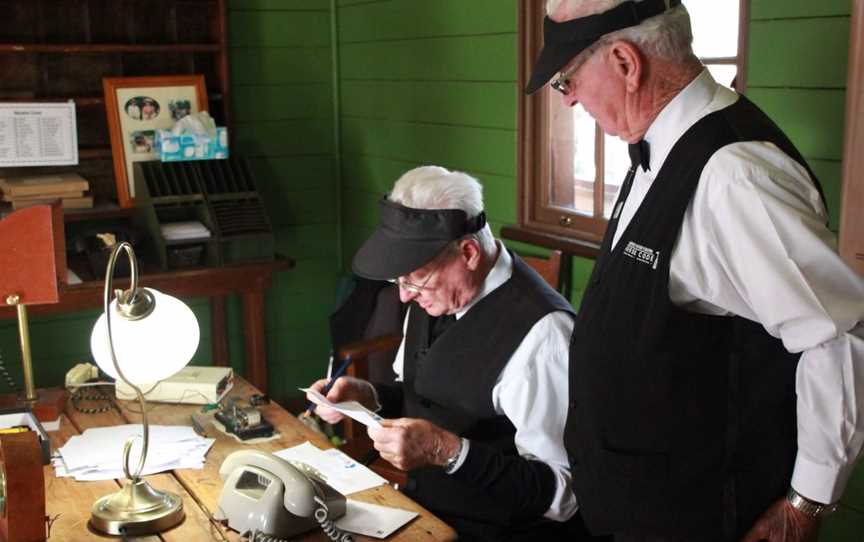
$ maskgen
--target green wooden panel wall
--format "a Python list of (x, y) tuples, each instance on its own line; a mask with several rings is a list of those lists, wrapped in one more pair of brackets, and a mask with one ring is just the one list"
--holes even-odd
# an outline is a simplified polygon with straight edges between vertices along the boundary
[(516, 122), (517, 2), (513, 0), (440, 0), (432, 3), (413, 0), (387, 0), (359, 2), (340, 0), (337, 5), (342, 163), (342, 194), (346, 204), (342, 218), (343, 244), (346, 263), (377, 222), (376, 202), (401, 174), (417, 165), (434, 164), (469, 172), (483, 183), (490, 223), (497, 229), (516, 220)]
[(784, 129), (814, 169), (824, 188), (831, 218), (831, 226), (836, 232), (840, 211), (841, 171), (849, 34), (849, 2), (842, 0), (819, 2), (780, 0), (751, 0), (749, 50), (747, 75), (748, 95)]
[[(327, 318), (333, 308), (337, 273), (337, 218), (333, 202), (337, 194), (333, 155), (334, 147), (332, 83), (331, 16), (329, 0), (232, 0), (229, 4), (229, 17), (235, 145), (237, 150), (250, 158), (276, 234), (277, 252), (298, 260), (295, 269), (278, 275), (268, 295), (266, 304), (267, 344), (270, 395), (280, 401), (301, 397), (296, 388), (320, 377), (326, 364), (329, 345)], [(239, 325), (231, 324), (232, 357), (235, 342), (241, 349), (236, 354), (242, 358), (242, 341)], [(231, 308), (234, 316), (240, 305), (235, 301)]]

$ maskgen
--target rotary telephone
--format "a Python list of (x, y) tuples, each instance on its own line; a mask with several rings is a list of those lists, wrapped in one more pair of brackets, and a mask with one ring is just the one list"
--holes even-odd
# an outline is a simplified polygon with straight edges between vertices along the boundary
[(318, 472), (303, 463), (287, 461), (272, 454), (256, 450), (245, 450), (232, 453), (224, 461), (219, 471), (224, 483), (216, 519), (227, 520), (228, 526), (255, 542), (277, 542), (302, 533), (319, 525), (333, 541), (348, 542), (352, 540), (351, 536), (340, 531), (332, 522), (344, 515), (346, 510), (346, 498), (327, 484)]

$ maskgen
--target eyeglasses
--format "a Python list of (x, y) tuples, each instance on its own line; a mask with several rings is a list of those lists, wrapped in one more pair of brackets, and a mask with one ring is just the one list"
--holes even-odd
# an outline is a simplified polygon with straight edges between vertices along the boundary
[[(435, 266), (427, 275), (420, 284), (415, 284), (411, 282), (405, 277), (401, 276), (392, 281), (397, 284), (400, 288), (411, 294), (419, 294), (423, 292), (433, 291), (436, 288), (425, 286), (430, 280), (443, 266), (446, 262), (446, 258), (442, 261), (438, 261)], [(433, 259), (433, 263), (440, 259), (442, 254), (446, 256), (451, 253), (446, 248), (444, 251)]]
[(575, 58), (579, 60), (566, 71), (560, 73), (550, 82), (550, 86), (555, 90), (565, 95), (569, 94), (572, 89), (569, 80), (587, 61), (597, 49), (606, 43), (600, 40), (582, 51)]

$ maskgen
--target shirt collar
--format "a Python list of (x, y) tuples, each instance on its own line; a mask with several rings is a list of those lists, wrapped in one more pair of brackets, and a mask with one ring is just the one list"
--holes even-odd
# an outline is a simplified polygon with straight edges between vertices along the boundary
[(651, 125), (643, 138), (650, 144), (650, 171), (656, 176), (673, 146), (686, 131), (701, 118), (712, 110), (711, 106), (717, 97), (718, 92), (725, 88), (716, 83), (706, 67), (702, 72), (671, 100), (663, 109)]
[(455, 313), (456, 320), (460, 319), (465, 313), (479, 301), (511, 278), (512, 274), (512, 258), (501, 242), (496, 240), (496, 246), (498, 250), (498, 256), (493, 267), (487, 275), (477, 295), (467, 304), (461, 309)]

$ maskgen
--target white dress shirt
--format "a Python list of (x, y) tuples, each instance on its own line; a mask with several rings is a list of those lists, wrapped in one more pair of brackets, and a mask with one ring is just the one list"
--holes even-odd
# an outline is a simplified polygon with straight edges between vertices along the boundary
[[(670, 263), (670, 299), (678, 306), (694, 312), (716, 315), (737, 315), (761, 323), (772, 336), (780, 338), (788, 351), (802, 354), (796, 372), (798, 448), (792, 484), (800, 494), (822, 503), (839, 501), (864, 440), (864, 282), (837, 255), (835, 235), (826, 228), (827, 213), (807, 170), (767, 141), (729, 144), (716, 152), (707, 163), (686, 213)], [(675, 142), (700, 118), (734, 103), (739, 97), (734, 91), (718, 85), (706, 69), (664, 108), (644, 136), (650, 147), (650, 171), (638, 169), (613, 239), (616, 244), (637, 210)]]
[[(563, 442), (563, 437), (567, 414), (569, 343), (573, 328), (573, 319), (564, 311), (555, 311), (538, 320), (525, 337), (500, 374), (492, 392), (492, 401), (497, 414), (506, 416), (516, 428), (515, 443), (519, 455), (547, 463), (556, 477), (556, 490), (551, 504), (544, 517), (562, 522), (572, 517), (578, 507), (571, 485), (569, 462)], [(477, 297), (455, 314), (457, 321), (481, 299), (510, 279), (513, 266), (512, 259), (498, 240), (499, 255), (494, 266), (487, 276)], [(405, 344), (404, 339), (397, 352), (393, 365), (398, 381), (402, 380)], [(451, 472), (455, 472), (465, 460), (471, 443), (464, 440), (463, 451)], [(407, 330), (407, 314), (402, 331)]]

